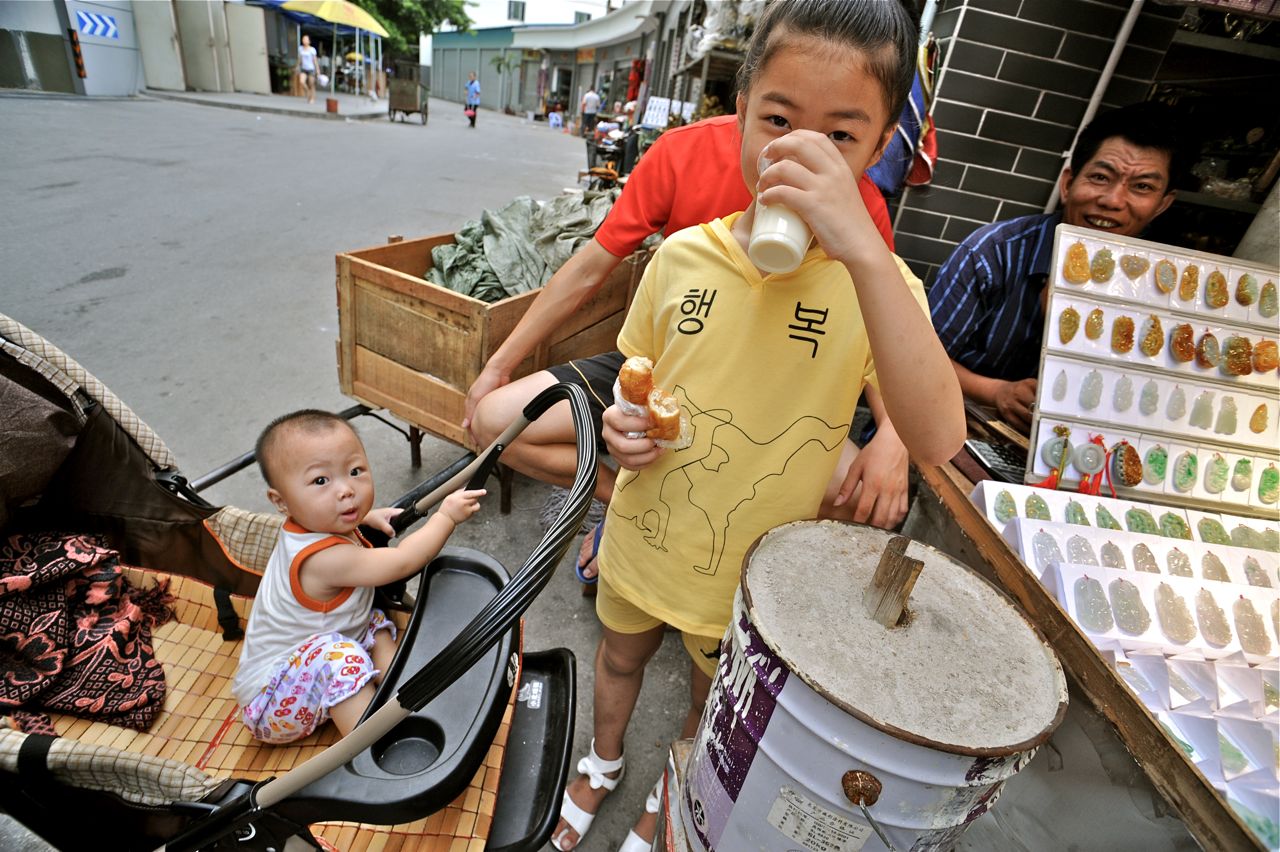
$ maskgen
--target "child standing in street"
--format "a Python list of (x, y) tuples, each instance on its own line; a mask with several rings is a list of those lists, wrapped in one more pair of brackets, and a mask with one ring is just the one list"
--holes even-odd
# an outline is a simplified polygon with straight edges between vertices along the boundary
[[(778, 524), (816, 516), (831, 475), (851, 460), (844, 447), (863, 384), (876, 386), (905, 446), (920, 464), (940, 464), (960, 449), (966, 428), (957, 378), (931, 326), (922, 284), (886, 246), (861, 200), (856, 181), (886, 146), (913, 80), (918, 32), (903, 3), (880, 0), (774, 0), (759, 18), (740, 73), (737, 113), (742, 132), (741, 171), (758, 203), (786, 205), (803, 219), (817, 240), (795, 272), (764, 275), (747, 256), (756, 207), (670, 236), (651, 260), (617, 343), (625, 355), (651, 358), (654, 384), (675, 394), (689, 421), (693, 442), (683, 450), (663, 450), (645, 435), (651, 420), (610, 407), (603, 416), (603, 438), (621, 467), (601, 544), (597, 612), (604, 629), (595, 664), (592, 749), (566, 793), (553, 842), (560, 850), (574, 849), (623, 771), (623, 741), (649, 658), (658, 650), (666, 624), (679, 629), (692, 659), (692, 704), (682, 736), (692, 736), (710, 685), (744, 555), (754, 540)], [(621, 848), (626, 852), (648, 848), (658, 801), (651, 795), (646, 812)]]
[(480, 102), (481, 88), (474, 71), (469, 73), (469, 79), (465, 87), (465, 102), (464, 111), (469, 120), (469, 126), (473, 129), (476, 125), (476, 117)]
[(278, 418), (259, 437), (255, 450), (272, 502), (287, 518), (255, 597), (232, 690), (243, 711), (243, 720), (255, 738), (270, 743), (287, 743), (309, 735), (331, 717), (344, 736), (354, 728), (372, 700), (381, 675), (391, 663), (396, 649), (395, 626), (373, 604), (374, 588), (413, 575), (439, 552), (454, 529), (478, 511), (483, 489), (451, 493), (425, 525), (392, 548), (372, 548), (357, 529), (362, 522), (394, 536), (390, 521), (401, 509), (373, 509), (374, 487), (362, 441), (345, 420), (324, 411), (304, 410)]

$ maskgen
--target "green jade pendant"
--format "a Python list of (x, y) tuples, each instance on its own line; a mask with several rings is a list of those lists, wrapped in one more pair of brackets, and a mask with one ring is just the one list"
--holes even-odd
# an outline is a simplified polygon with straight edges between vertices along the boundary
[(1211, 494), (1219, 494), (1225, 490), (1230, 476), (1230, 468), (1224, 457), (1220, 453), (1215, 453), (1206, 464), (1204, 476), (1204, 486), (1206, 491)]
[(1160, 524), (1161, 535), (1165, 537), (1188, 540), (1192, 539), (1191, 531), (1184, 518), (1172, 512), (1166, 512), (1161, 515)]
[(1006, 490), (1002, 490), (996, 495), (994, 507), (994, 512), (998, 521), (1002, 523), (1006, 523), (1017, 516), (1017, 509), (1016, 502), (1010, 493)]
[(1070, 500), (1067, 504), (1065, 512), (1066, 523), (1084, 526), (1090, 526), (1086, 511), (1076, 500)]
[(1167, 471), (1168, 452), (1162, 445), (1157, 444), (1147, 450), (1144, 460), (1144, 481), (1150, 485), (1158, 485), (1164, 482)]
[(1201, 541), (1208, 544), (1227, 545), (1231, 543), (1230, 538), (1221, 522), (1214, 518), (1202, 517), (1197, 523), (1197, 530)]
[(1258, 495), (1260, 501), (1267, 505), (1275, 504), (1280, 497), (1280, 472), (1273, 463), (1262, 471), (1259, 478)]
[(1129, 532), (1154, 535), (1160, 535), (1160, 530), (1155, 520), (1147, 510), (1139, 508), (1132, 508), (1125, 512), (1125, 522)]
[(1231, 480), (1231, 485), (1234, 490), (1238, 492), (1248, 491), (1252, 481), (1252, 463), (1250, 459), (1246, 458), (1241, 458), (1236, 461), (1233, 470)]
[(1095, 510), (1095, 520), (1098, 527), (1103, 529), (1122, 530), (1121, 525), (1109, 511), (1105, 506), (1098, 505)]
[(1172, 482), (1176, 491), (1183, 493), (1189, 492), (1194, 486), (1196, 480), (1198, 468), (1198, 460), (1196, 455), (1189, 451), (1184, 451), (1174, 460)]
[(1035, 494), (1031, 494), (1026, 498), (1025, 505), (1025, 518), (1047, 521), (1052, 520), (1049, 508), (1047, 503), (1042, 496)]

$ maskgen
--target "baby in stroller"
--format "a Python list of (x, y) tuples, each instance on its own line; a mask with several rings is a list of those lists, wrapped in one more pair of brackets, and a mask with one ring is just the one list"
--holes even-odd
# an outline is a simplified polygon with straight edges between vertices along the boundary
[(370, 467), (362, 442), (348, 422), (330, 412), (308, 409), (277, 417), (257, 440), (256, 455), (272, 502), (287, 518), (264, 574), (249, 621), (232, 691), (243, 710), (243, 721), (257, 740), (284, 744), (310, 735), (331, 717), (344, 737), (355, 727), (374, 697), (377, 684), (392, 662), (396, 647), (396, 627), (374, 603), (374, 588), (409, 577), (438, 554), (455, 528), (476, 513), (485, 490), (460, 490), (449, 495), (428, 522), (393, 548), (373, 548), (357, 529), (362, 523), (394, 536), (390, 520), (404, 510), (391, 508), (373, 509), (374, 489)]

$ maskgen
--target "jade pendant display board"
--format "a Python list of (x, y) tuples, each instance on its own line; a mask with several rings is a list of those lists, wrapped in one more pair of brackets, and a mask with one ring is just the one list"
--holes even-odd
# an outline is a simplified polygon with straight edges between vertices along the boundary
[(1025, 482), (1039, 482), (1061, 467), (1061, 487), (1075, 489), (1085, 475), (1104, 475), (1100, 442), (1111, 454), (1105, 469), (1117, 494), (1131, 499), (1272, 518), (1280, 514), (1280, 307), (1277, 303), (1277, 271), (1256, 264), (1061, 224), (1057, 229), (1049, 278), (1041, 362)]

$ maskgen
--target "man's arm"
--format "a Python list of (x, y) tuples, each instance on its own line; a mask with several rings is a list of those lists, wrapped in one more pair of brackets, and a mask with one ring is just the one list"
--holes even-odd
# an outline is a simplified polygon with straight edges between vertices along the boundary
[(577, 311), (582, 304), (595, 294), (623, 258), (612, 255), (593, 238), (574, 254), (545, 284), (511, 333), (493, 354), (469, 390), (466, 401), (463, 428), (468, 427), (476, 405), (484, 396), (509, 382), (512, 372), (540, 343)]
[(1037, 381), (1034, 377), (1015, 382), (979, 375), (953, 360), (953, 364), (963, 395), (967, 398), (996, 409), (1001, 419), (1025, 433), (1030, 429), (1033, 407), (1037, 390)]

